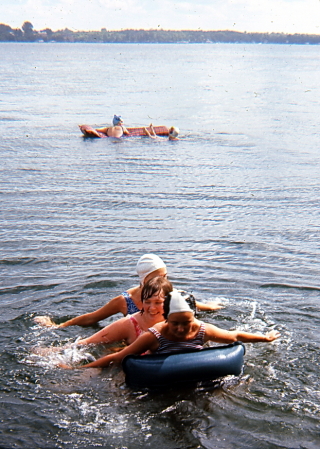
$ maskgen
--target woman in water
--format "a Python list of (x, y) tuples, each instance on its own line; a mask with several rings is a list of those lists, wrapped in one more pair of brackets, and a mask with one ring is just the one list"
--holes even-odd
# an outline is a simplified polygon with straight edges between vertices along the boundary
[(128, 345), (132, 343), (152, 326), (164, 320), (163, 313), (164, 311), (163, 306), (165, 297), (172, 291), (172, 284), (165, 277), (155, 277), (146, 282), (143, 287), (141, 292), (142, 310), (133, 314), (122, 318), (112, 323), (90, 337), (77, 341), (77, 345), (104, 344), (123, 341)]
[[(39, 316), (35, 318), (35, 322), (41, 325), (50, 327), (61, 328), (75, 325), (84, 326), (91, 326), (117, 313), (122, 313), (124, 316), (138, 312), (142, 309), (141, 293), (144, 284), (151, 279), (158, 276), (167, 277), (167, 272), (166, 265), (160, 257), (154, 254), (146, 254), (141, 256), (136, 266), (136, 270), (140, 280), (140, 284), (125, 291), (112, 299), (102, 307), (92, 312), (78, 316), (58, 325), (48, 316)], [(206, 311), (213, 311), (222, 308), (217, 302), (202, 303), (196, 301), (196, 306), (199, 310)]]
[(132, 315), (126, 316), (110, 324), (90, 337), (83, 339), (78, 339), (75, 343), (66, 345), (61, 347), (51, 347), (47, 348), (41, 347), (37, 347), (33, 349), (33, 353), (40, 355), (49, 355), (53, 353), (62, 352), (71, 348), (76, 348), (80, 349), (79, 346), (83, 346), (105, 344), (110, 344), (116, 342), (122, 342), (128, 345), (132, 343), (141, 335), (157, 323), (164, 320), (163, 314), (164, 310), (163, 307), (165, 297), (173, 290), (172, 285), (166, 278), (160, 276), (151, 279), (143, 285), (141, 294), (142, 306), (142, 310)]
[(130, 345), (119, 352), (105, 356), (91, 363), (85, 365), (80, 368), (105, 367), (112, 363), (120, 363), (125, 356), (132, 354), (143, 354), (147, 351), (157, 354), (180, 352), (187, 349), (202, 349), (204, 344), (209, 341), (220, 343), (232, 343), (239, 341), (246, 343), (267, 342), (271, 342), (280, 337), (280, 332), (272, 330), (264, 335), (255, 333), (250, 333), (239, 330), (229, 331), (219, 328), (211, 324), (200, 321), (195, 318), (194, 313), (184, 298), (178, 291), (174, 290), (166, 296), (164, 304), (164, 317), (166, 321), (161, 321), (138, 338)]
[[(179, 134), (179, 129), (176, 127), (173, 126), (169, 128), (168, 135), (168, 140), (179, 140), (178, 136)], [(149, 137), (155, 139), (162, 139), (162, 137), (160, 137), (156, 134), (154, 129), (153, 124), (150, 124), (150, 133), (146, 127), (144, 129), (145, 134)]]
[(123, 121), (121, 117), (121, 116), (114, 115), (113, 120), (113, 126), (109, 127), (99, 128), (96, 130), (91, 131), (96, 131), (97, 138), (98, 137), (100, 137), (99, 132), (104, 134), (108, 137), (114, 137), (118, 138), (122, 137), (123, 134), (128, 135), (130, 134), (128, 130), (123, 126)]

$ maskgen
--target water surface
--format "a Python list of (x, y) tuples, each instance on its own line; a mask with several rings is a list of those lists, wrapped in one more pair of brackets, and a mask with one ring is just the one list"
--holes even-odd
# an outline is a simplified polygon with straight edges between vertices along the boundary
[[(189, 448), (250, 449), (300, 448), (313, 449), (319, 447), (319, 268), (319, 135), (320, 123), (319, 50), (318, 46), (217, 45), (0, 44), (0, 65), (1, 237), (0, 337), (1, 353), (1, 448), (149, 448)], [(248, 345), (242, 377), (227, 379), (224, 384), (157, 392), (138, 392), (127, 389), (121, 369), (77, 371), (63, 371), (32, 355), (33, 345), (58, 345), (95, 332), (100, 327), (47, 330), (34, 325), (34, 316), (47, 314), (59, 321), (98, 308), (114, 296), (137, 283), (135, 264), (144, 252), (155, 252), (165, 260), (173, 285), (193, 292), (198, 300), (221, 300), (225, 308), (215, 314), (201, 313), (200, 318), (223, 327), (265, 332), (276, 327), (283, 337), (273, 344)], [(128, 126), (155, 124), (180, 127), (180, 142), (156, 141), (147, 138), (105, 139), (83, 139), (77, 124), (107, 125), (114, 114), (121, 114)]]

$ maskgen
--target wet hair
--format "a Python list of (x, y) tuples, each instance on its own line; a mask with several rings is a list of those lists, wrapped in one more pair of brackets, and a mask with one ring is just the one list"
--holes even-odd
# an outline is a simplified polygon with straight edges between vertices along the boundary
[[(186, 292), (182, 290), (178, 290), (181, 295), (185, 300), (196, 316), (196, 301), (193, 295)], [(170, 312), (170, 304), (171, 298), (170, 291), (165, 297), (165, 299), (163, 307), (164, 311), (163, 315), (165, 319), (166, 320), (167, 320), (169, 312)]]
[(165, 297), (170, 293), (173, 289), (171, 282), (165, 277), (161, 276), (157, 276), (157, 277), (151, 279), (144, 284), (142, 290), (141, 295), (141, 299), (142, 303), (146, 300), (152, 297), (154, 294), (162, 292)]

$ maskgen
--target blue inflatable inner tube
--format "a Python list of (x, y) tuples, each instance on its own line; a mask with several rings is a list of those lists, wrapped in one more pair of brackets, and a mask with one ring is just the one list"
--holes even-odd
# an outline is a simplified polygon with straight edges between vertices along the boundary
[(237, 342), (230, 345), (215, 347), (205, 348), (199, 351), (190, 351), (171, 354), (138, 356), (134, 355), (130, 355), (124, 358), (122, 362), (122, 366), (126, 376), (126, 382), (129, 387), (136, 388), (155, 388), (169, 386), (176, 384), (194, 383), (213, 380), (228, 375), (240, 375), (243, 365), (243, 357), (245, 353), (245, 348), (242, 343)]

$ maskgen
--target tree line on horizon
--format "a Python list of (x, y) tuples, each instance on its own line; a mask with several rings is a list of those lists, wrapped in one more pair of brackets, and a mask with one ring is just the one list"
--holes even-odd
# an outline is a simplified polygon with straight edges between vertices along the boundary
[(35, 30), (31, 22), (25, 21), (20, 29), (15, 29), (5, 24), (0, 24), (0, 42), (60, 42), (89, 43), (258, 43), (281, 44), (320, 44), (320, 35), (308, 34), (266, 33), (250, 32), (241, 32), (225, 30), (221, 31), (184, 30), (142, 29), (130, 29), (115, 31), (108, 31), (105, 27), (98, 31), (72, 31), (67, 28), (63, 30), (53, 31), (49, 28), (38, 31)]

